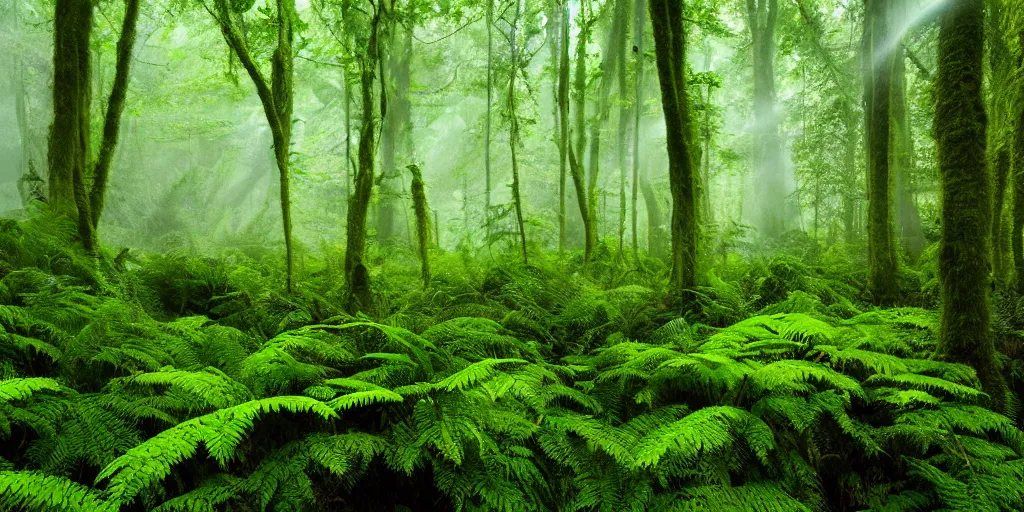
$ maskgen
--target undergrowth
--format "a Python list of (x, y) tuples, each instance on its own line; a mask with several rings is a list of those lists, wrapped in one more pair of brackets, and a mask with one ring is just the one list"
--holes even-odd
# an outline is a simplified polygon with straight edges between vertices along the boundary
[[(784, 511), (1019, 510), (1024, 502), (1024, 439), (1011, 406), (1005, 416), (991, 411), (972, 368), (931, 360), (938, 322), (923, 269), (905, 277), (924, 289), (907, 302), (926, 307), (868, 308), (859, 294), (864, 277), (829, 253), (810, 264), (790, 256), (719, 265), (692, 294), (695, 306), (683, 312), (663, 306), (664, 267), (650, 260), (637, 270), (601, 261), (588, 276), (551, 254), (528, 267), (500, 261), (486, 265), (464, 253), (436, 254), (431, 286), (423, 291), (408, 255), (375, 255), (375, 315), (345, 315), (334, 248), (325, 247), (323, 264), (307, 264), (297, 293), (283, 294), (278, 267), (238, 252), (210, 258), (185, 250), (156, 254), (111, 253), (95, 261), (69, 249), (71, 227), (52, 217), (0, 224), (0, 508), (14, 510), (503, 510), (739, 510)], [(997, 332), (1007, 348), (1018, 340), (1017, 302), (1004, 298)], [(1012, 353), (1004, 361), (1009, 374), (1023, 374)]]

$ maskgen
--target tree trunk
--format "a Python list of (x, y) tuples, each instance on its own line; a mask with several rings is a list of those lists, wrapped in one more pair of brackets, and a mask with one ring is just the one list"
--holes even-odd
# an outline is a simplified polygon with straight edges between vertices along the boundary
[(991, 187), (986, 168), (986, 117), (982, 94), (984, 39), (984, 0), (960, 0), (947, 7), (941, 19), (938, 49), (938, 68), (935, 84), (936, 109), (934, 125), (943, 197), (941, 211), (943, 234), (939, 249), (939, 265), (943, 304), (937, 356), (944, 360), (967, 364), (973, 367), (997, 409), (1002, 409), (1005, 383), (997, 365), (993, 340), (990, 330), (989, 279), (991, 253), (985, 249), (990, 241), (991, 217)]
[(884, 50), (890, 35), (886, 5), (879, 0), (866, 0), (866, 11), (864, 31), (865, 45), (868, 50), (863, 57), (868, 61), (864, 64), (866, 89), (865, 122), (867, 129), (868, 159), (868, 216), (869, 289), (876, 304), (889, 304), (896, 298), (897, 291), (896, 286), (897, 262), (891, 215), (890, 139), (891, 135), (890, 98), (892, 87), (891, 72), (894, 52)]
[(559, 201), (558, 219), (559, 231), (559, 253), (564, 252), (566, 245), (567, 234), (566, 229), (566, 196), (568, 125), (568, 91), (569, 59), (568, 55), (569, 33), (568, 0), (557, 0), (552, 13), (557, 21), (557, 26), (553, 26), (549, 31), (550, 40), (558, 42), (552, 45), (552, 65), (554, 72), (554, 117), (556, 133), (555, 138), (559, 154), (559, 185), (558, 189)]
[(492, 120), (493, 90), (493, 0), (486, 0), (487, 4), (486, 11), (487, 37), (488, 42), (487, 59), (487, 102), (485, 124), (484, 166), (485, 170), (485, 196), (484, 215), (485, 229), (489, 236), (491, 228), (490, 220), (491, 204), (491, 142)]
[(293, 30), (296, 14), (293, 0), (277, 0), (277, 46), (272, 56), (271, 67), (271, 81), (269, 85), (248, 51), (248, 47), (234, 25), (227, 0), (218, 0), (216, 17), (226, 42), (245, 69), (257, 90), (273, 139), (275, 160), (279, 171), (280, 201), (286, 252), (286, 273), (287, 291), (292, 292), (294, 284), (294, 255), (289, 184), (289, 157), (293, 103)]
[(753, 41), (754, 106), (755, 116), (753, 169), (756, 187), (756, 225), (763, 236), (774, 239), (787, 229), (787, 218), (785, 174), (776, 108), (776, 90), (774, 78), (775, 30), (778, 13), (778, 0), (746, 0), (747, 7), (748, 25)]
[(429, 256), (430, 240), (430, 216), (424, 184), (420, 170), (417, 165), (413, 164), (407, 167), (412, 174), (411, 193), (416, 221), (418, 248), (421, 264), (421, 273), (424, 289), (429, 287), (431, 276)]
[(376, 70), (379, 58), (378, 33), (381, 13), (378, 9), (373, 16), (365, 57), (361, 61), (361, 78), (362, 124), (359, 141), (358, 154), (359, 162), (355, 183), (355, 191), (350, 201), (347, 223), (346, 248), (344, 267), (348, 294), (346, 306), (349, 314), (372, 309), (372, 296), (368, 270), (363, 261), (366, 243), (366, 221), (374, 180), (374, 145), (375, 129), (373, 91)]
[(618, 234), (618, 255), (619, 261), (623, 261), (625, 240), (627, 203), (626, 196), (627, 171), (626, 162), (629, 132), (631, 122), (630, 107), (626, 101), (628, 83), (627, 82), (626, 56), (628, 21), (630, 0), (620, 0), (623, 4), (621, 12), (616, 11), (617, 16), (621, 16), (621, 25), (619, 29), (618, 39), (614, 42), (618, 64), (617, 71), (618, 94), (620, 98), (620, 104), (618, 124), (617, 151), (617, 164), (619, 171), (619, 211)]
[(90, 192), (91, 222), (93, 228), (97, 229), (105, 204), (105, 194), (114, 153), (118, 142), (120, 122), (126, 98), (131, 64), (135, 42), (140, 0), (127, 0), (125, 16), (117, 45), (116, 70), (113, 84), (109, 98), (104, 123), (103, 138), (100, 149), (99, 157), (94, 170), (92, 188)]
[(1008, 113), (1012, 111), (1011, 95), (1013, 90), (1012, 58), (1004, 37), (1005, 32), (1000, 30), (1005, 9), (1002, 0), (988, 0), (988, 23), (990, 27), (988, 34), (989, 64), (991, 72), (990, 89), (990, 99), (991, 127), (989, 131), (989, 147), (994, 150), (989, 153), (993, 157), (990, 162), (995, 180), (994, 187), (995, 194), (993, 207), (992, 230), (993, 276), (999, 286), (1005, 285), (1007, 272), (1006, 255), (1006, 239), (1003, 235), (1004, 231), (1003, 219), (1006, 203), (1006, 189), (1010, 171), (1010, 160), (1012, 125), (1012, 118)]
[(512, 193), (514, 204), (522, 258), (524, 264), (528, 264), (527, 244), (525, 232), (525, 227), (523, 215), (517, 151), (520, 144), (520, 133), (516, 95), (516, 79), (520, 69), (520, 58), (518, 40), (519, 33), (518, 26), (522, 10), (521, 0), (513, 0), (515, 4), (515, 12), (511, 28), (510, 38), (511, 44), (511, 62), (512, 62), (508, 94), (508, 114), (510, 121), (510, 143), (512, 171)]
[(93, 248), (94, 237), (85, 182), (86, 166), (89, 160), (90, 137), (89, 133), (91, 89), (90, 74), (90, 51), (89, 47), (92, 25), (93, 8), (90, 0), (57, 0), (55, 7), (54, 32), (54, 63), (53, 100), (54, 119), (50, 129), (48, 158), (49, 176), (48, 200), (54, 210), (72, 216), (77, 206), (79, 215), (78, 231), (83, 245), (90, 252)]
[(698, 226), (696, 216), (696, 192), (692, 149), (689, 104), (685, 72), (685, 31), (683, 25), (683, 2), (679, 0), (650, 0), (650, 14), (654, 29), (655, 51), (666, 127), (670, 185), (673, 202), (671, 226), (672, 240), (672, 267), (670, 294), (680, 300), (684, 291), (696, 286), (696, 262), (698, 235)]
[(644, 41), (646, 21), (646, 0), (635, 0), (634, 11), (634, 44), (633, 51), (636, 59), (635, 72), (633, 111), (632, 166), (632, 213), (632, 242), (635, 261), (639, 262), (639, 244), (637, 230), (639, 178), (640, 160), (640, 123), (642, 115), (643, 105), (644, 52), (645, 48)]
[(587, 19), (585, 9), (589, 2), (582, 3), (579, 15), (580, 32), (577, 40), (576, 65), (574, 76), (574, 87), (576, 95), (574, 119), (576, 140), (575, 151), (571, 147), (569, 153), (570, 172), (572, 177), (584, 230), (585, 245), (584, 250), (584, 262), (589, 263), (596, 243), (596, 220), (591, 214), (589, 197), (584, 168), (585, 164), (582, 160), (586, 146), (585, 121), (586, 97), (586, 48), (589, 42), (593, 19)]
[(387, 58), (387, 76), (382, 77), (388, 84), (389, 96), (387, 118), (383, 120), (380, 145), (381, 149), (381, 178), (378, 182), (377, 225), (378, 242), (384, 245), (393, 243), (396, 237), (394, 220), (395, 216), (394, 180), (399, 174), (399, 159), (411, 157), (407, 148), (412, 144), (409, 136), (411, 111), (410, 94), (410, 67), (412, 55), (412, 37), (408, 34), (399, 34), (400, 30), (392, 30), (391, 48), (397, 49), (397, 56), (389, 54)]
[[(892, 60), (891, 115), (892, 124), (891, 141), (891, 172), (894, 184), (896, 207), (896, 224), (901, 242), (911, 261), (916, 261), (925, 248), (925, 238), (917, 205), (914, 200), (911, 180), (914, 158), (913, 138), (907, 112), (906, 71), (905, 59), (900, 46), (893, 51), (895, 56)], [(892, 32), (900, 33), (907, 22), (908, 6), (900, 1), (890, 5)]]

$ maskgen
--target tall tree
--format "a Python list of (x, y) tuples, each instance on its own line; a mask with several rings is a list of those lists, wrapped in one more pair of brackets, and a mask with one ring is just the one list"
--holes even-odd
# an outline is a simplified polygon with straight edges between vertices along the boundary
[(990, 331), (989, 279), (991, 252), (985, 249), (990, 242), (992, 191), (986, 165), (986, 117), (982, 94), (984, 41), (984, 0), (959, 0), (948, 5), (941, 19), (938, 47), (938, 69), (935, 84), (936, 107), (934, 125), (942, 190), (941, 219), (943, 232), (939, 248), (939, 267), (941, 284), (942, 312), (937, 356), (945, 360), (974, 366), (985, 390), (999, 405), (1002, 401), (1005, 384), (997, 364), (993, 338)]
[(887, 4), (880, 0), (865, 0), (864, 44), (865, 124), (867, 137), (868, 189), (869, 206), (868, 217), (869, 288), (876, 303), (890, 303), (896, 296), (896, 285), (897, 261), (891, 214), (891, 198), (892, 192), (890, 166), (891, 119), (890, 105), (892, 84), (891, 74), (895, 52), (890, 43), (889, 16)]
[(1012, 99), (1014, 88), (1012, 58), (1002, 28), (1005, 9), (1003, 0), (988, 0), (987, 20), (989, 27), (987, 34), (989, 68), (991, 72), (989, 113), (991, 111), (991, 123), (989, 131), (990, 166), (994, 180), (994, 192), (992, 228), (993, 274), (998, 284), (1005, 283), (1007, 239), (1004, 235), (1004, 226), (1003, 221), (1007, 195), (1006, 191), (1010, 173), (1012, 140), (1012, 118), (1009, 114), (1012, 110)]
[[(372, 306), (372, 298), (369, 272), (363, 261), (366, 244), (366, 222), (374, 181), (374, 163), (376, 128), (373, 90), (376, 72), (380, 62), (379, 35), (383, 4), (373, 4), (373, 11), (369, 26), (369, 32), (364, 50), (359, 58), (362, 119), (358, 150), (358, 166), (353, 194), (351, 198), (347, 216), (346, 250), (344, 263), (347, 291), (346, 306), (350, 313), (369, 310)], [(382, 92), (381, 107), (381, 117), (386, 119), (386, 96)]]
[(83, 244), (88, 251), (93, 251), (94, 236), (85, 182), (86, 166), (89, 161), (90, 149), (91, 53), (89, 46), (92, 28), (93, 8), (91, 0), (57, 0), (55, 4), (54, 39), (53, 122), (50, 129), (48, 155), (48, 201), (53, 209), (71, 216), (77, 207), (79, 214), (78, 231)]
[(570, 25), (568, 0), (559, 0), (560, 21), (559, 26), (559, 33), (557, 83), (557, 108), (559, 164), (559, 250), (564, 251), (567, 237), (566, 228), (566, 184), (568, 160), (569, 136), (569, 49)]
[(681, 298), (684, 290), (694, 287), (696, 283), (698, 228), (696, 208), (697, 201), (692, 142), (690, 111), (685, 72), (686, 53), (685, 30), (683, 26), (683, 0), (650, 0), (649, 5), (655, 43), (655, 52), (666, 127), (670, 188), (673, 202), (671, 220), (672, 248), (671, 283), (670, 292), (676, 299)]
[(387, 83), (388, 101), (387, 117), (383, 119), (380, 140), (381, 167), (377, 187), (377, 239), (380, 244), (392, 243), (395, 237), (395, 187), (394, 182), (400, 175), (401, 164), (398, 159), (411, 157), (411, 133), (410, 70), (412, 55), (412, 36), (399, 26), (393, 22), (389, 30), (391, 51), (381, 56), (386, 63), (382, 79)]
[(275, 160), (279, 171), (280, 202), (286, 251), (287, 290), (292, 291), (294, 284), (294, 252), (289, 185), (289, 163), (293, 102), (293, 34), (296, 16), (294, 0), (276, 0), (276, 46), (271, 59), (271, 75), (269, 83), (250, 53), (248, 45), (236, 26), (235, 17), (244, 14), (234, 10), (235, 3), (229, 4), (229, 0), (216, 0), (215, 9), (207, 9), (218, 22), (226, 42), (249, 76), (255, 86), (272, 134)]
[(912, 128), (908, 114), (906, 66), (903, 49), (904, 41), (909, 30), (909, 5), (905, 2), (890, 2), (888, 6), (890, 17), (890, 30), (898, 41), (890, 41), (890, 44), (896, 44), (891, 64), (891, 85), (890, 104), (891, 124), (890, 172), (893, 184), (893, 199), (895, 203), (895, 224), (898, 229), (899, 239), (911, 261), (916, 261), (923, 251), (926, 243), (919, 211), (914, 198), (914, 191), (911, 180), (914, 163), (914, 152)]
[(491, 193), (491, 148), (493, 92), (493, 81), (494, 67), (493, 48), (494, 0), (484, 0), (487, 2), (486, 9), (486, 20), (488, 45), (487, 52), (487, 87), (486, 95), (487, 99), (484, 140), (485, 193), (484, 220), (487, 233), (490, 233)]
[(430, 216), (422, 173), (417, 165), (411, 163), (408, 168), (412, 175), (411, 192), (414, 213), (416, 221), (418, 250), (421, 263), (421, 273), (424, 289), (429, 287), (431, 275), (429, 256), (430, 242)]
[(578, 16), (579, 33), (577, 38), (576, 59), (573, 81), (573, 88), (575, 93), (573, 130), (576, 136), (575, 145), (569, 144), (569, 166), (584, 230), (585, 245), (584, 250), (584, 261), (589, 262), (597, 241), (596, 228), (596, 220), (591, 213), (583, 156), (586, 145), (586, 129), (587, 47), (590, 42), (591, 33), (594, 21), (594, 15), (588, 16), (587, 11), (591, 0), (583, 0)]
[(527, 245), (523, 212), (519, 171), (518, 150), (521, 143), (517, 97), (517, 76), (521, 71), (524, 64), (519, 42), (520, 33), (519, 26), (522, 10), (522, 0), (512, 0), (515, 4), (513, 18), (510, 23), (511, 66), (508, 89), (507, 106), (507, 115), (510, 123), (509, 140), (511, 154), (512, 176), (512, 193), (521, 253), (524, 264), (528, 263)]
[(635, 0), (634, 9), (634, 28), (633, 33), (634, 41), (633, 52), (635, 60), (634, 91), (632, 105), (633, 116), (631, 161), (632, 167), (631, 227), (634, 258), (639, 262), (638, 220), (638, 203), (640, 159), (640, 124), (643, 108), (644, 63), (646, 15), (646, 0)]
[(754, 111), (755, 117), (753, 162), (756, 188), (757, 220), (756, 225), (763, 236), (774, 238), (787, 229), (788, 209), (782, 206), (787, 198), (784, 163), (782, 153), (782, 143), (776, 111), (775, 58), (775, 34), (779, 11), (778, 0), (746, 0), (747, 23), (752, 39), (754, 85)]

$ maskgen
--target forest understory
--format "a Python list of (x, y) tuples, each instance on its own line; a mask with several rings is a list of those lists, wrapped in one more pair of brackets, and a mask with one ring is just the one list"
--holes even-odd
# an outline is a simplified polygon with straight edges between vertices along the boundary
[(996, 295), (994, 328), (1009, 389), (1001, 415), (990, 408), (1004, 398), (985, 395), (973, 368), (934, 359), (939, 320), (934, 253), (901, 275), (901, 307), (878, 308), (865, 301), (866, 271), (837, 252), (800, 239), (778, 256), (745, 262), (732, 256), (689, 294), (686, 308), (665, 304), (665, 265), (648, 257), (638, 266), (616, 263), (612, 239), (583, 273), (581, 255), (542, 254), (532, 263), (481, 260), (467, 252), (435, 253), (431, 285), (423, 290), (412, 251), (377, 252), (375, 314), (346, 315), (337, 259), (308, 260), (292, 293), (285, 293), (279, 253), (232, 251), (215, 258), (190, 252), (106, 254), (98, 261), (73, 248), (73, 224), (43, 211), (38, 218), (0, 225), (0, 354), (0, 436), (0, 503), (11, 510), (948, 510), (1019, 510), (1024, 496), (1024, 436), (1019, 428), (1019, 390), (1024, 380), (1024, 300), (1014, 293)]

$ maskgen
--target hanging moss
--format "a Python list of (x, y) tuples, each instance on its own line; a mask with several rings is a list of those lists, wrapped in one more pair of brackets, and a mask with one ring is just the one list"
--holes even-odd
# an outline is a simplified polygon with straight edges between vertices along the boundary
[(982, 0), (962, 0), (951, 4), (942, 18), (939, 36), (938, 69), (935, 85), (936, 107), (934, 124), (943, 196), (941, 215), (943, 233), (939, 250), (939, 264), (943, 307), (937, 356), (942, 359), (974, 366), (985, 390), (999, 403), (1006, 387), (996, 362), (993, 339), (990, 330), (989, 282), (991, 266), (990, 240), (992, 195), (990, 180), (986, 167), (986, 116), (982, 97), (984, 38), (984, 5)]

